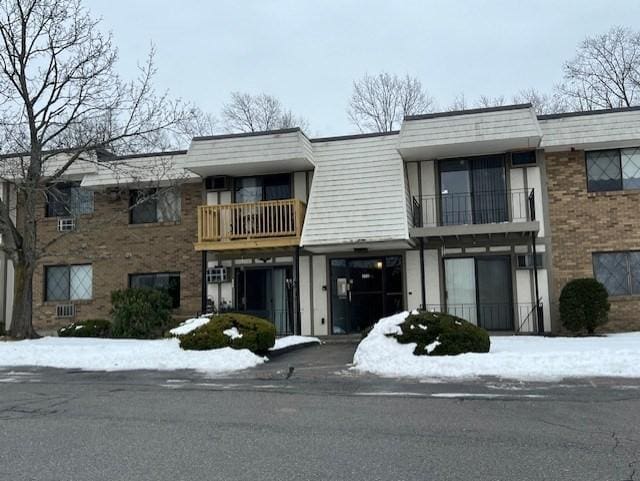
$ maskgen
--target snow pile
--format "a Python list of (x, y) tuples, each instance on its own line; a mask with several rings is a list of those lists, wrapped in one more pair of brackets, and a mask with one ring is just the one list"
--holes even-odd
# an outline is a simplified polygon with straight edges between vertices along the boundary
[(223, 334), (232, 339), (232, 340), (237, 339), (239, 339), (243, 337), (243, 333), (242, 335), (237, 328), (238, 327), (233, 327), (223, 331)]
[(174, 328), (169, 331), (172, 335), (177, 336), (186, 334), (196, 329), (201, 326), (206, 324), (210, 322), (210, 317), (206, 317), (202, 316), (204, 317), (192, 318), (187, 320), (181, 323), (178, 327)]
[(316, 337), (306, 336), (292, 335), (276, 339), (274, 346), (269, 349), (273, 351), (300, 344), (313, 343), (321, 343), (320, 339)]
[(569, 338), (565, 337), (549, 338), (534, 336), (491, 336), (491, 351), (485, 354), (472, 353), (455, 356), (417, 356), (413, 354), (415, 344), (402, 344), (384, 334), (401, 332), (400, 325), (409, 313), (405, 312), (380, 320), (366, 338), (360, 343), (354, 356), (354, 369), (389, 377), (408, 377), (442, 379), (470, 379), (482, 376), (491, 376), (508, 379), (537, 380), (543, 381), (583, 377), (623, 377), (640, 378), (640, 333), (613, 334), (603, 337)]
[(178, 339), (146, 340), (119, 339), (73, 338), (46, 337), (41, 339), (11, 342), (0, 342), (0, 367), (11, 366), (36, 366), (103, 371), (136, 370), (140, 369), (165, 370), (192, 369), (209, 373), (219, 373), (250, 368), (264, 362), (265, 358), (257, 356), (246, 349), (239, 350), (226, 348), (204, 351), (187, 351), (180, 349)]

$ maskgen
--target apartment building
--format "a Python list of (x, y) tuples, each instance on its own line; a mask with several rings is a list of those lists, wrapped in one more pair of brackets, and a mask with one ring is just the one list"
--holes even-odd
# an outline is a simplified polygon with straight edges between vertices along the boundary
[[(34, 284), (36, 328), (50, 329), (76, 318), (108, 317), (110, 291), (130, 286), (166, 288), (173, 297), (176, 316), (188, 316), (204, 311), (241, 310), (272, 320), (280, 333), (327, 335), (361, 332), (385, 314), (416, 308), (450, 312), (493, 331), (524, 333), (558, 330), (557, 301), (562, 286), (573, 277), (595, 276), (605, 284), (612, 298), (612, 329), (639, 329), (640, 323), (634, 315), (640, 287), (640, 242), (633, 210), (640, 203), (640, 139), (640, 110), (632, 109), (537, 117), (529, 104), (407, 117), (398, 132), (310, 139), (299, 129), (194, 138), (187, 151), (112, 158), (79, 164), (58, 187), (61, 194), (43, 203), (39, 234), (42, 243), (61, 236), (41, 263)], [(3, 307), (6, 321), (11, 308), (11, 264), (2, 259)], [(2, 196), (12, 195), (6, 184)]]

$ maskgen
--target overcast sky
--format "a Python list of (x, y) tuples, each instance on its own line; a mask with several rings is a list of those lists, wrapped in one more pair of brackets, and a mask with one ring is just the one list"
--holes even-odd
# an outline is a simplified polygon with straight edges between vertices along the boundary
[(84, 0), (94, 14), (103, 17), (103, 29), (112, 31), (120, 52), (120, 70), (125, 75), (133, 75), (137, 60), (142, 60), (152, 41), (157, 47), (158, 86), (199, 105), (202, 109), (217, 114), (231, 91), (273, 94), (286, 106), (310, 121), (310, 135), (341, 135), (355, 132), (345, 112), (353, 81), (366, 73), (385, 71), (416, 76), (444, 111), (461, 92), (471, 101), (481, 95), (512, 97), (520, 89), (531, 87), (546, 91), (561, 79), (561, 63), (573, 56), (577, 44), (586, 36), (602, 32), (617, 24), (640, 29), (640, 0), (549, 0), (387, 1), (219, 0)]

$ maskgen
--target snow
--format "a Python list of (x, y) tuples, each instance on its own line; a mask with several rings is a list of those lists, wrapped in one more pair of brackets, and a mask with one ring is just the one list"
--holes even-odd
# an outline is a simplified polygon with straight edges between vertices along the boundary
[(292, 335), (276, 339), (275, 344), (270, 350), (277, 350), (296, 345), (300, 344), (311, 343), (321, 343), (320, 339), (316, 337), (306, 336)]
[(428, 354), (430, 354), (436, 348), (440, 345), (441, 345), (441, 343), (437, 338), (435, 341), (425, 346), (425, 349)]
[(210, 321), (210, 317), (204, 317), (192, 318), (187, 320), (183, 322), (177, 327), (169, 331), (172, 335), (177, 336), (186, 334), (196, 329), (201, 326), (206, 324)]
[(0, 367), (15, 366), (33, 366), (104, 371), (114, 371), (143, 369), (156, 370), (167, 370), (190, 369), (208, 373), (219, 373), (250, 368), (265, 362), (265, 358), (257, 356), (246, 349), (240, 350), (226, 348), (204, 351), (186, 351), (179, 348), (179, 340), (175, 338), (155, 340), (74, 338), (45, 337), (41, 339), (10, 342), (0, 342)]
[(233, 340), (235, 339), (239, 339), (243, 337), (243, 333), (242, 335), (237, 328), (238, 327), (233, 327), (223, 331), (223, 335), (224, 334)]
[(640, 332), (581, 338), (561, 337), (552, 338), (535, 336), (492, 336), (490, 354), (471, 353), (455, 356), (417, 356), (412, 353), (416, 344), (402, 344), (384, 334), (401, 332), (400, 325), (409, 313), (405, 312), (381, 319), (359, 345), (354, 356), (354, 370), (389, 377), (412, 377), (424, 379), (454, 380), (478, 378), (484, 376), (532, 381), (549, 381), (567, 378), (600, 377), (617, 377), (640, 378)]

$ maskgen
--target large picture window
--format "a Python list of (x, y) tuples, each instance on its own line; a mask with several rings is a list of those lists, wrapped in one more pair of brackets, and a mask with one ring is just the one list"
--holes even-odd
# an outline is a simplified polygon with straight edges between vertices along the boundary
[(610, 296), (616, 296), (623, 295), (640, 294), (640, 251), (625, 252), (593, 253), (593, 265), (595, 278), (604, 285)]
[(586, 152), (587, 186), (588, 191), (592, 192), (625, 190), (630, 189), (640, 189), (640, 148), (628, 148), (626, 149), (617, 149), (593, 151)]
[(139, 224), (165, 222), (176, 222), (180, 221), (181, 215), (181, 199), (179, 191), (175, 189), (140, 189), (140, 190), (130, 190), (130, 224)]
[(46, 217), (69, 217), (92, 213), (94, 210), (94, 198), (93, 191), (88, 190), (81, 187), (77, 184), (69, 183), (63, 183), (50, 186), (47, 191)]
[(180, 273), (145, 273), (143, 274), (129, 274), (129, 287), (134, 288), (148, 288), (166, 291), (172, 299), (172, 307), (176, 308), (180, 306)]
[(65, 266), (45, 266), (45, 301), (62, 301), (85, 300), (92, 299), (92, 265), (69, 265)]

